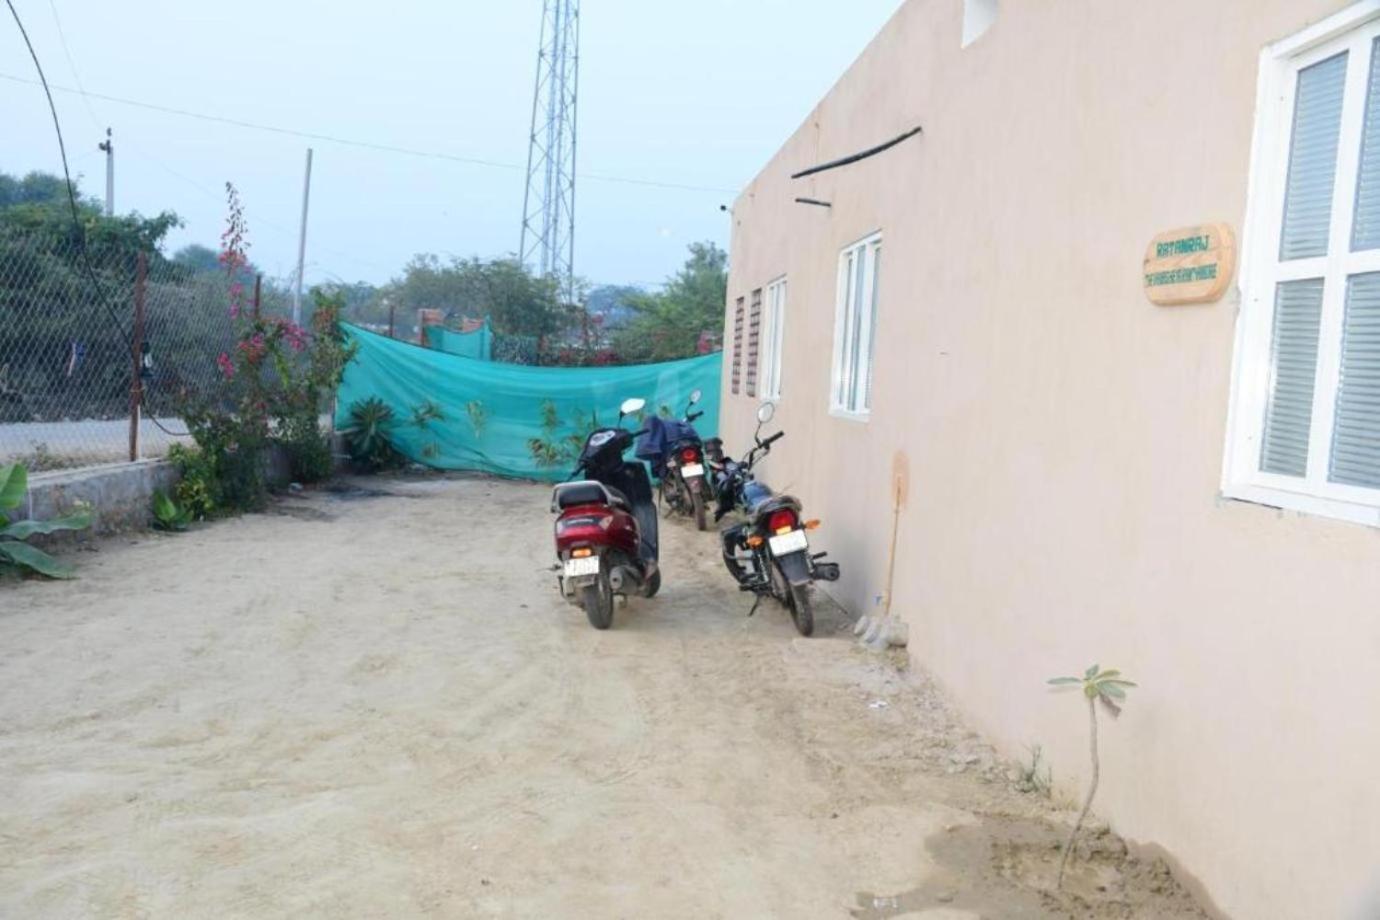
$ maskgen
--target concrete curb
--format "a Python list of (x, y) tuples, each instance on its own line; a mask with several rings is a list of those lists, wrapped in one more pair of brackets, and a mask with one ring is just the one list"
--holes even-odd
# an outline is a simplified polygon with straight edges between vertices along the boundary
[(152, 496), (157, 489), (170, 490), (179, 477), (176, 468), (167, 460), (150, 460), (31, 474), (24, 509), (28, 518), (49, 519), (71, 511), (79, 501), (91, 505), (94, 524), (87, 534), (105, 534), (149, 527), (152, 521)]

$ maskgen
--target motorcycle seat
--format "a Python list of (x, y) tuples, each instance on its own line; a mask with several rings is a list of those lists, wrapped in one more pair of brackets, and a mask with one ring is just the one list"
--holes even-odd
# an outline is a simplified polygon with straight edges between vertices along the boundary
[(800, 508), (800, 502), (790, 495), (772, 494), (768, 493), (749, 505), (749, 513), (754, 517), (760, 517), (778, 510), (784, 509), (798, 512)]
[(595, 504), (608, 504), (630, 511), (631, 507), (626, 497), (621, 491), (594, 480), (586, 480), (563, 484), (556, 486), (553, 493), (552, 511), (563, 511), (576, 506)]

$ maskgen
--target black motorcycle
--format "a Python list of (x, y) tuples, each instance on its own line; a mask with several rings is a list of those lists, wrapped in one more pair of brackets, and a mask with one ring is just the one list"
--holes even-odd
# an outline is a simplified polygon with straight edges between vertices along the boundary
[(671, 512), (693, 517), (699, 530), (706, 530), (706, 506), (715, 496), (710, 481), (706, 476), (704, 446), (693, 424), (705, 413), (691, 411), (701, 398), (701, 391), (697, 389), (691, 394), (682, 420), (670, 420), (653, 417), (647, 421), (647, 434), (639, 441), (637, 456), (651, 464), (653, 476), (657, 479), (660, 498)]
[(827, 553), (811, 553), (807, 534), (819, 521), (801, 521), (802, 504), (791, 495), (777, 494), (753, 477), (753, 466), (770, 452), (771, 445), (784, 436), (783, 431), (761, 440), (761, 427), (774, 416), (774, 404), (764, 403), (758, 413), (759, 424), (754, 435), (755, 446), (740, 463), (723, 456), (718, 445), (711, 445), (718, 459), (710, 459), (717, 470), (718, 504), (715, 515), (716, 522), (736, 508), (745, 513), (746, 521), (721, 531), (723, 560), (742, 590), (753, 592), (757, 597), (750, 615), (754, 614), (763, 597), (771, 596), (787, 608), (800, 635), (810, 636), (815, 629), (810, 588), (814, 581), (836, 581), (839, 577), (839, 565), (821, 561)]

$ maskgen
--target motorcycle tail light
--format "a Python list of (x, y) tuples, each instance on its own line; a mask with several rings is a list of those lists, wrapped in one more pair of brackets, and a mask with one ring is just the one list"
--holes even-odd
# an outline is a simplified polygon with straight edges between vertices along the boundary
[(696, 460), (698, 456), (697, 451), (692, 448), (686, 448), (681, 452), (682, 459), (687, 462), (692, 462)]
[(783, 509), (773, 513), (768, 520), (768, 529), (778, 535), (790, 532), (796, 528), (798, 521), (796, 514), (792, 511)]
[(587, 547), (583, 547), (572, 550), (572, 558), (586, 558), (592, 555), (592, 549)]
[(557, 521), (556, 528), (558, 533), (563, 533), (571, 529), (596, 525), (607, 531), (611, 526), (614, 519), (613, 515), (589, 515), (564, 518)]

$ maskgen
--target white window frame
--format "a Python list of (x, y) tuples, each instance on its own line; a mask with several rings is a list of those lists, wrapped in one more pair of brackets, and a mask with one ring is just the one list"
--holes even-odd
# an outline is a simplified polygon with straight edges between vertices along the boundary
[(786, 276), (781, 276), (769, 283), (766, 287), (759, 374), (759, 392), (761, 399), (778, 403), (781, 399), (784, 352), (784, 330), (787, 304), (788, 286)]
[[(870, 416), (870, 400), (862, 404), (850, 404), (845, 394), (853, 389), (852, 383), (856, 378), (870, 375), (875, 357), (876, 338), (872, 322), (872, 303), (876, 295), (876, 254), (882, 245), (882, 234), (879, 230), (847, 246), (840, 252), (830, 396), (830, 413), (839, 417), (865, 422)], [(860, 295), (855, 284), (850, 283), (850, 258), (862, 257), (863, 283)], [(858, 349), (858, 363), (851, 367), (849, 353), (854, 342), (854, 329), (866, 348)], [(856, 323), (851, 322), (855, 310), (861, 312)], [(856, 296), (856, 303), (850, 298)]]
[[(1242, 246), (1240, 310), (1237, 319), (1222, 491), (1227, 497), (1380, 527), (1380, 490), (1327, 481), (1340, 367), (1341, 339), (1348, 276), (1380, 270), (1380, 249), (1351, 252), (1352, 221), (1372, 43), (1380, 34), (1380, 0), (1363, 0), (1262, 51), (1257, 88), (1255, 127)], [(1298, 71), (1344, 51), (1349, 51), (1328, 248), (1326, 256), (1278, 261)], [(1306, 476), (1299, 478), (1259, 470), (1270, 367), (1276, 285), (1282, 281), (1325, 277)]]

